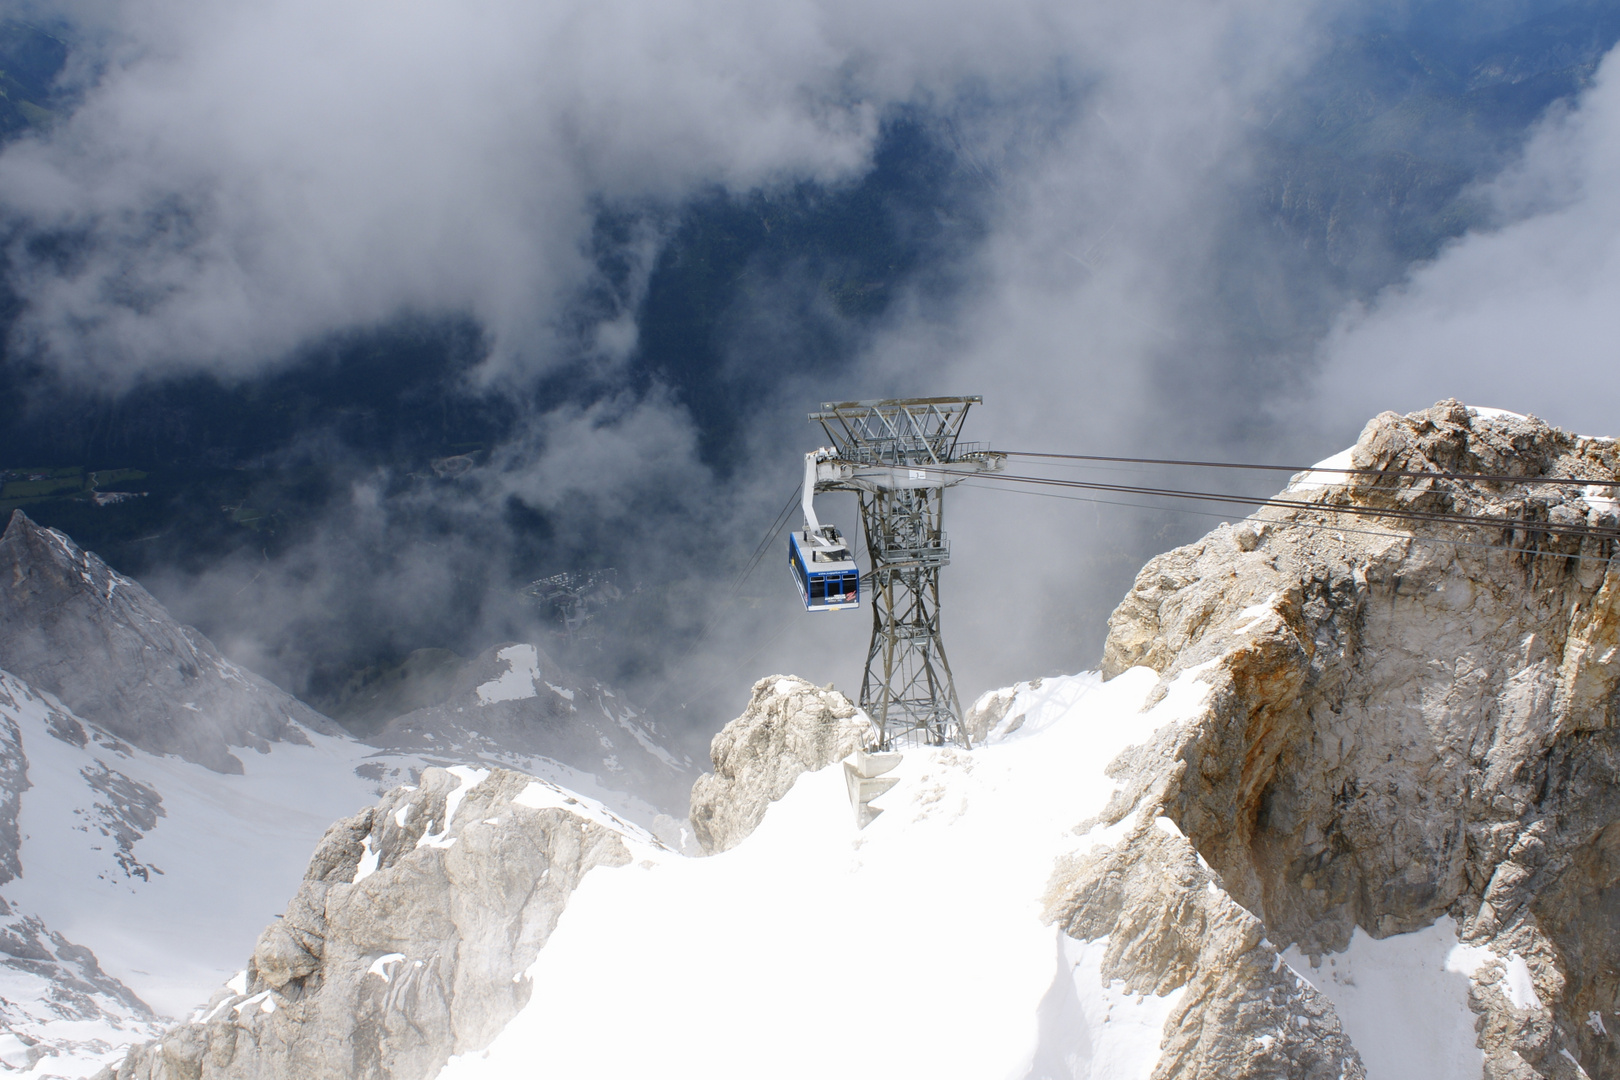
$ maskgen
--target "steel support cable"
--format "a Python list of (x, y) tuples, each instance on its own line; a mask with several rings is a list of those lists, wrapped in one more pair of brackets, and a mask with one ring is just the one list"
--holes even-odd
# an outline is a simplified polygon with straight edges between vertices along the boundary
[[(1335, 524), (1263, 519), (1248, 516), (1237, 520), (1250, 522), (1268, 527), (1293, 528), (1315, 531), (1395, 539), (1420, 543), (1447, 544), (1452, 546), (1511, 554), (1523, 554), (1608, 563), (1612, 561), (1613, 556), (1587, 555), (1547, 551), (1543, 549), (1515, 547), (1379, 530), (1351, 528)], [(983, 484), (968, 481), (962, 487), (1008, 494), (1025, 495), (1102, 505), (1141, 509), (1230, 521), (1232, 516), (1180, 507), (1127, 502)]]
[(799, 489), (795, 488), (790, 494), (787, 502), (777, 516), (761, 541), (756, 547), (745, 565), (734, 580), (726, 593), (728, 599), (736, 594), (768, 552), (791, 516), (791, 511), (800, 498)]
[(1015, 451), (996, 451), (1008, 456), (1116, 463), (1285, 472), (1315, 472), (1383, 477), (1421, 478), (1500, 483), (1545, 484), (1593, 484), (1603, 486), (1615, 486), (1620, 483), (1620, 478), (1534, 477), (1491, 474), (1480, 474), (1328, 467), (1320, 465), (1302, 466), (1192, 460), (1160, 459)]
[(948, 470), (947, 473), (1007, 483), (1017, 483), (1230, 504), (1255, 505), (1288, 510), (1327, 513), (1341, 513), (1367, 517), (1386, 517), (1439, 524), (1533, 531), (1554, 535), (1620, 539), (1620, 529), (1597, 529), (1585, 526), (1476, 515), (1445, 514), (1394, 507), (1384, 508), (1351, 505), (1337, 506), (1292, 500), (1144, 486), (1111, 484), (1053, 478)]
[[(674, 663), (676, 669), (688, 659), (718, 621), (721, 615), (734, 599), (775, 541), (789, 518), (793, 508), (800, 498), (800, 487), (794, 486), (782, 510), (777, 515), (743, 567), (728, 586), (706, 620)], [(645, 706), (648, 711), (664, 696), (672, 680), (672, 674), (663, 680)]]

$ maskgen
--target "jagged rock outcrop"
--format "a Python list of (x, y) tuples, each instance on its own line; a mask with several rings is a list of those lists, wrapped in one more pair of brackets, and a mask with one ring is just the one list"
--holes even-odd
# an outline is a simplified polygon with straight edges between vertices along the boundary
[[(1620, 773), (1620, 564), (1615, 557), (1617, 443), (1570, 435), (1530, 418), (1478, 414), (1453, 401), (1407, 417), (1384, 413), (1365, 428), (1347, 464), (1379, 475), (1306, 474), (1283, 496), (1306, 506), (1274, 509), (1150, 561), (1111, 619), (1104, 674), (1144, 664), (1161, 672), (1160, 695), (1191, 680), (1208, 694), (1197, 714), (1123, 756), (1109, 771), (1124, 783), (1103, 822), (1136, 820), (1129, 837), (1105, 858), (1068, 862), (1054, 875), (1048, 913), (1079, 936), (1094, 936), (1114, 919), (1110, 971), (1137, 987), (1187, 985), (1155, 1076), (1336, 1077), (1337, 1031), (1276, 1057), (1280, 1043), (1247, 1037), (1263, 1015), (1238, 1004), (1275, 1001), (1268, 940), (1316, 955), (1344, 950), (1357, 926), (1377, 938), (1423, 928), (1450, 914), (1463, 940), (1495, 957), (1474, 971), (1471, 993), (1488, 1080), (1620, 1076), (1620, 1054), (1604, 1020), (1620, 1011)], [(1487, 516), (1510, 524), (1491, 527), (1335, 514), (1345, 506)], [(1403, 472), (1570, 478), (1553, 485), (1406, 477)], [(1536, 529), (1545, 522), (1590, 525), (1597, 533), (1564, 537)], [(1509, 987), (1508, 968), (1527, 972), (1529, 990)], [(1161, 816), (1186, 837), (1150, 825)]]
[(823, 689), (799, 677), (776, 675), (757, 681), (745, 712), (714, 737), (710, 746), (714, 772), (701, 775), (692, 787), (690, 821), (702, 850), (711, 854), (733, 848), (758, 827), (770, 803), (783, 797), (799, 776), (822, 768), (870, 745), (874, 734), (871, 722), (846, 696), (828, 686)]
[(340, 731), (329, 720), (261, 678), (234, 665), (195, 629), (177, 623), (149, 592), (55, 530), (41, 528), (16, 509), (0, 541), (0, 667), (57, 696), (76, 713), (148, 752), (179, 755), (220, 772), (243, 771), (231, 747), (266, 748), (271, 741), (307, 742), (298, 725), (329, 734)]
[(157, 1041), (135, 1046), (121, 1064), (102, 1073), (103, 1080), (250, 1080), (414, 1080), (434, 1076), (451, 1054), (483, 1049), (528, 999), (530, 987), (523, 975), (552, 932), (570, 894), (591, 867), (628, 863), (627, 834), (652, 843), (631, 826), (545, 782), (512, 771), (424, 770), (420, 786), (395, 789), (376, 805), (331, 827), (310, 861), (304, 883), (282, 918), (264, 929), (245, 972), (192, 1018)]
[(691, 759), (676, 751), (659, 725), (607, 686), (565, 670), (534, 644), (510, 643), (490, 648), (461, 667), (447, 683), (443, 701), (398, 716), (365, 739), (373, 745), (412, 752), (499, 761), (522, 768), (524, 756), (542, 756), (595, 776), (602, 788), (633, 793), (659, 808), (681, 812), (692, 783)]

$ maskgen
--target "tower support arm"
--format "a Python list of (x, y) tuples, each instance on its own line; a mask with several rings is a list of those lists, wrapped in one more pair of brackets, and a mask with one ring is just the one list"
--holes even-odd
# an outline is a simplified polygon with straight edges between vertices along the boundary
[(817, 469), (820, 451), (813, 451), (805, 454), (805, 473), (801, 504), (805, 531), (807, 535), (818, 535), (821, 527), (814, 508), (814, 497), (817, 486)]

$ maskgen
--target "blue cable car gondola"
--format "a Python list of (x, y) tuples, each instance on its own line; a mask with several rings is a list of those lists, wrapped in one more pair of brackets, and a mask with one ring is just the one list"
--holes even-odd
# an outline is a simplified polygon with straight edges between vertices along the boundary
[(789, 535), (789, 559), (790, 569), (802, 600), (809, 611), (831, 611), (860, 606), (860, 574), (842, 534), (834, 527), (821, 525), (814, 511), (813, 501), (817, 476), (818, 453), (806, 454), (806, 469), (802, 499), (804, 528)]
[(824, 526), (816, 531), (794, 531), (789, 538), (789, 560), (795, 583), (808, 611), (837, 610), (859, 606), (859, 570), (838, 530), (831, 526)]

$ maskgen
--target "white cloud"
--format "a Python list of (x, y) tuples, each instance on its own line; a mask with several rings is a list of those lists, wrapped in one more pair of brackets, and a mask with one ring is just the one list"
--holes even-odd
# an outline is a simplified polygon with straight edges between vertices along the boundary
[(1468, 234), (1366, 307), (1349, 312), (1322, 347), (1321, 408), (1338, 416), (1370, 416), (1383, 409), (1410, 411), (1446, 397), (1536, 414), (1552, 423), (1589, 434), (1620, 434), (1614, 403), (1620, 382), (1620, 185), (1620, 61), (1612, 52), (1575, 108), (1550, 115), (1527, 145), (1521, 162), (1483, 191), (1505, 225)]
[[(1243, 97), (1274, 74), (1277, 53), (1299, 26), (1291, 6), (1267, 0), (1080, 5), (1052, 0), (859, 3), (854, 0), (528, 2), (524, 0), (266, 0), (262, 3), (122, 0), (96, 12), (104, 71), (69, 121), (0, 155), (0, 200), (31, 238), (54, 231), (74, 239), (63, 262), (13, 246), (17, 282), (29, 308), (21, 331), (66, 366), (107, 378), (155, 370), (251, 370), (326, 332), (387, 320), (402, 311), (470, 313), (490, 330), (498, 365), (516, 359), (543, 364), (556, 344), (547, 331), (594, 272), (585, 249), (597, 205), (669, 205), (710, 184), (741, 189), (805, 179), (835, 182), (865, 169), (882, 111), (901, 101), (945, 102), (960, 92), (1001, 100), (1104, 91), (1086, 124), (1115, 130), (1113, 163), (1137, 210), (1206, 169)], [(1027, 117), (991, 117), (983, 137), (1029, 154)], [(601, 336), (609, 352), (624, 352), (623, 325)], [(1088, 206), (1074, 217), (1097, 224)]]
[(53, 347), (59, 361), (96, 367), (243, 367), (280, 355), (321, 332), (388, 319), (403, 309), (473, 313), (508, 351), (543, 347), (545, 327), (591, 271), (583, 251), (594, 200), (675, 200), (700, 183), (747, 188), (784, 177), (834, 178), (862, 168), (875, 130), (871, 106), (840, 95), (844, 51), (826, 40), (814, 5), (789, 2), (761, 10), (734, 1), (569, 3), (275, 0), (264, 4), (129, 0), (114, 8), (115, 61), (70, 120), (45, 136), (10, 147), (0, 162), (5, 204), (34, 227), (88, 235), (87, 251), (66, 269), (34, 261), (20, 279), (32, 311), (25, 328)]
[[(965, 437), (1010, 450), (1175, 456), (1174, 448), (1208, 451), (1210, 430), (1238, 414), (1231, 402), (1202, 398), (1188, 387), (1210, 380), (1221, 361), (1199, 349), (1205, 326), (1224, 317), (1211, 301), (1220, 272), (1220, 230), (1230, 219), (1233, 188), (1247, 176), (1257, 98), (1313, 55), (1315, 9), (1250, 0), (1194, 5), (1150, 2), (1098, 11), (1073, 109), (1054, 117), (1048, 130), (1009, 139), (995, 114), (968, 138), (1002, 160), (992, 231), (974, 264), (976, 286), (946, 312), (919, 309), (897, 323), (873, 351), (870, 388), (884, 394), (978, 393), (986, 400), (969, 418)], [(1143, 538), (1144, 516), (1122, 507), (963, 488), (948, 495), (954, 565), (943, 573), (948, 644), (964, 697), (1032, 675), (1078, 670), (1097, 661), (1104, 620), (1145, 556), (1165, 546), (1165, 537)], [(1084, 479), (1139, 483), (1143, 476), (1092, 472)], [(1026, 459), (1012, 459), (1009, 473), (1039, 471)], [(1216, 523), (1189, 517), (1188, 536)]]

